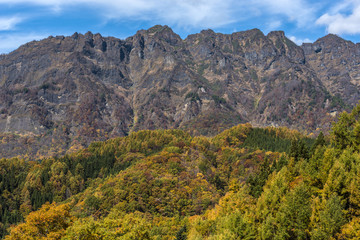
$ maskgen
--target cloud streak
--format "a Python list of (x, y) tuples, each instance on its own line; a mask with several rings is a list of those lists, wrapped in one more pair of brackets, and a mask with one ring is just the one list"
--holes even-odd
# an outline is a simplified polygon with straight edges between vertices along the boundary
[(185, 26), (208, 27), (216, 27), (223, 26), (236, 20), (231, 13), (232, 9), (231, 5), (235, 3), (235, 0), (225, 0), (221, 1), (217, 0), (175, 0), (171, 1), (167, 0), (89, 0), (13, 0), (0, 0), (0, 6), (3, 4), (26, 4), (49, 7), (49, 9), (59, 12), (64, 11), (69, 7), (91, 7), (99, 10), (98, 12), (108, 19), (115, 19), (134, 18), (142, 20), (148, 20), (168, 22), (171, 24), (176, 24)]
[(337, 5), (328, 13), (323, 14), (320, 18), (317, 19), (316, 24), (326, 26), (328, 33), (341, 34), (360, 34), (360, 0), (354, 0), (352, 1), (346, 1), (342, 2)]
[(259, 8), (273, 15), (282, 15), (286, 17), (288, 21), (296, 22), (297, 26), (302, 27), (306, 26), (309, 22), (314, 20), (315, 18), (316, 9), (315, 6), (310, 5), (307, 1), (303, 0), (253, 0), (249, 2), (255, 5), (254, 6)]
[(0, 17), (0, 31), (10, 30), (14, 28), (16, 25), (22, 21), (22, 19), (18, 17), (7, 17), (9, 18), (4, 17)]
[(56, 11), (63, 11), (68, 7), (72, 6), (83, 7), (91, 7), (99, 9), (99, 14), (103, 14), (104, 18), (113, 19), (134, 18), (144, 20), (158, 22), (162, 22), (183, 27), (212, 28), (221, 27), (236, 22), (256, 16), (269, 15), (278, 15), (286, 18), (287, 21), (295, 22), (299, 26), (305, 26), (308, 21), (314, 18), (314, 9), (308, 4), (307, 0), (250, 0), (246, 2), (234, 0), (131, 0), (55, 0), (0, 0), (0, 4), (26, 4), (44, 6)]

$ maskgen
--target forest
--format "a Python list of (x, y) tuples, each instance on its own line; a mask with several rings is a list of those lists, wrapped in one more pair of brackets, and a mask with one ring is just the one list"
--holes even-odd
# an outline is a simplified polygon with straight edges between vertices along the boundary
[(28, 161), (18, 158), (0, 159), (0, 236), (4, 239), (156, 239), (175, 239), (179, 240), (212, 239), (360, 239), (360, 104), (349, 113), (343, 112), (328, 135), (320, 134), (314, 139), (294, 130), (273, 127), (256, 128), (248, 124), (240, 124), (213, 137), (193, 136), (183, 130), (144, 130), (132, 133), (126, 137), (111, 139), (104, 142), (94, 142), (87, 148), (65, 156), (48, 158), (36, 161)]

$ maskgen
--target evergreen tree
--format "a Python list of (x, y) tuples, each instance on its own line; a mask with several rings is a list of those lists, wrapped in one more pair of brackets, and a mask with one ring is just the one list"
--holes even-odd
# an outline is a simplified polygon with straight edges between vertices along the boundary
[(326, 201), (324, 209), (319, 213), (319, 221), (316, 225), (311, 234), (311, 239), (330, 239), (335, 236), (335, 234), (340, 232), (341, 226), (347, 222), (345, 216), (341, 202), (340, 198), (335, 194), (334, 194)]

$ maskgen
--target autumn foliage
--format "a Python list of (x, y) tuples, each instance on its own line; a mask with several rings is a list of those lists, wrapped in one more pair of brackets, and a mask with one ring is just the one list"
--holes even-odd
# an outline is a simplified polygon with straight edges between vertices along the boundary
[(50, 158), (39, 161), (25, 161), (17, 159), (2, 159), (0, 163), (1, 215), (1, 234), (7, 239), (358, 239), (360, 235), (360, 155), (357, 137), (359, 108), (355, 108), (352, 114), (344, 113), (334, 127), (330, 136), (319, 135), (317, 139), (311, 139), (295, 131), (284, 128), (254, 128), (249, 124), (235, 126), (212, 138), (199, 136), (193, 137), (181, 130), (163, 130), (135, 132), (126, 137), (91, 144), (88, 148), (59, 158)]

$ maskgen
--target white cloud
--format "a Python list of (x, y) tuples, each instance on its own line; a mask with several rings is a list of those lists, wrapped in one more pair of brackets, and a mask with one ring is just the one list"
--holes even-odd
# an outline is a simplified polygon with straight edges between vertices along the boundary
[(9, 30), (13, 29), (16, 25), (17, 24), (22, 21), (22, 19), (17, 17), (7, 17), (9, 18), (4, 17), (0, 17), (0, 31)]
[(251, 0), (247, 1), (227, 0), (0, 0), (0, 4), (30, 4), (44, 6), (48, 7), (54, 11), (61, 11), (70, 6), (82, 7), (87, 6), (93, 7), (99, 10), (99, 14), (103, 13), (104, 16), (111, 19), (116, 19), (133, 18), (165, 23), (171, 25), (177, 25), (183, 27), (190, 27), (213, 28), (225, 26), (231, 23), (238, 22), (253, 17), (279, 15), (286, 18), (287, 21), (295, 22), (298, 26), (303, 27), (308, 23), (314, 19), (314, 8), (305, 0)]
[(307, 38), (303, 39), (300, 39), (294, 36), (289, 36), (288, 38), (296, 44), (300, 46), (301, 45), (304, 43), (310, 43), (315, 42)]
[(273, 20), (271, 21), (266, 24), (266, 28), (264, 30), (265, 33), (267, 33), (274, 30), (279, 30), (282, 25), (282, 21), (278, 20)]
[(124, 17), (131, 17), (139, 19), (150, 20), (154, 22), (162, 22), (171, 25), (177, 25), (183, 27), (192, 27), (213, 28), (223, 26), (235, 21), (234, 15), (232, 13), (232, 3), (236, 0), (226, 0), (222, 1), (216, 0), (175, 0), (171, 1), (167, 0), (120, 0), (116, 1), (108, 0), (90, 0), (89, 2), (95, 6), (102, 6), (106, 13), (104, 14), (107, 18), (120, 19)]
[(315, 19), (315, 11), (316, 13), (315, 5), (310, 5), (307, 1), (303, 0), (253, 0), (249, 2), (259, 7), (263, 9), (272, 15), (276, 15), (276, 14), (285, 16), (289, 21), (295, 22), (299, 27), (303, 27), (307, 25), (307, 24)]
[(217, 0), (174, 0), (172, 1), (166, 0), (84, 0), (0, 0), (0, 4), (30, 4), (48, 7), (54, 11), (59, 12), (70, 6), (83, 7), (93, 7), (99, 10), (99, 14), (103, 14), (105, 18), (112, 19), (116, 19), (133, 18), (145, 20), (153, 20), (155, 23), (161, 21), (170, 24), (174, 24), (183, 26), (210, 27), (216, 27), (223, 26), (231, 22), (235, 21), (234, 15), (230, 13), (233, 11), (232, 5), (237, 1), (235, 0), (225, 0), (221, 1)]
[(43, 39), (47, 37), (48, 37), (48, 35), (28, 34), (21, 34), (15, 33), (17, 34), (0, 34), (0, 54), (3, 53), (8, 53), (13, 50), (17, 48), (21, 45), (26, 43), (30, 41)]
[[(169, 20), (174, 23), (181, 26), (197, 26), (206, 28), (207, 27), (216, 27), (223, 26), (236, 21), (233, 17), (231, 13), (231, 1), (205, 0), (185, 0), (183, 1), (177, 1), (176, 4), (168, 6), (168, 12), (165, 8), (163, 11), (163, 20)], [(180, 21), (178, 20), (183, 20), (184, 22)]]
[(327, 27), (327, 32), (337, 34), (360, 34), (360, 0), (353, 0), (351, 1), (345, 1), (340, 3), (330, 10), (330, 12), (322, 15), (321, 17), (317, 19), (316, 24), (319, 25), (323, 25)]

